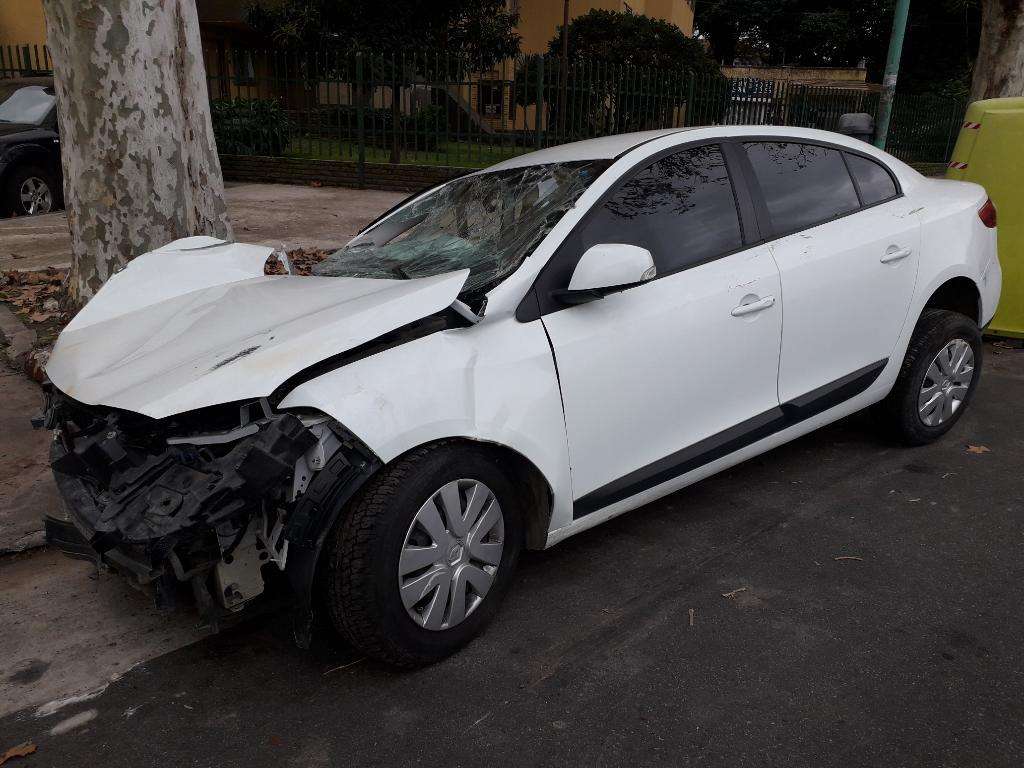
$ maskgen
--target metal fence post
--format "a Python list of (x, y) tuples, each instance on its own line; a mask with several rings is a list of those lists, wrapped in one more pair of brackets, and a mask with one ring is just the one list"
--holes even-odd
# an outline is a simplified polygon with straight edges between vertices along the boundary
[(536, 96), (535, 119), (535, 149), (539, 150), (542, 146), (542, 117), (544, 106), (544, 58), (542, 54), (537, 57), (537, 73)]
[(356, 83), (355, 92), (357, 96), (357, 169), (358, 188), (363, 189), (365, 185), (365, 126), (363, 68), (363, 52), (356, 52), (355, 77)]

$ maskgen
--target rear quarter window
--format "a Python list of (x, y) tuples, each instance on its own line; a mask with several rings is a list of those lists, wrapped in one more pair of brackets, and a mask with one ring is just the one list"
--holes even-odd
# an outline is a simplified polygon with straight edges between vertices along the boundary
[(860, 191), (864, 205), (874, 205), (896, 197), (898, 193), (896, 185), (891, 174), (880, 163), (859, 155), (847, 154), (847, 163)]
[(782, 234), (805, 229), (858, 209), (860, 205), (855, 188), (840, 151), (823, 146), (793, 142), (751, 142), (744, 145), (765, 200), (772, 223), (777, 233)]

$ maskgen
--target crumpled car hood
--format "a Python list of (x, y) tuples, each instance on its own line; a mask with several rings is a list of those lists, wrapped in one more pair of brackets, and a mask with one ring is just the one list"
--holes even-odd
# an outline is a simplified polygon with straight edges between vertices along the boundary
[(80, 402), (123, 409), (158, 418), (225, 402), (267, 396), (288, 378), (306, 368), (450, 306), (464, 286), (469, 270), (410, 280), (327, 277), (263, 276), (263, 265), (273, 249), (200, 237), (183, 239), (139, 257), (109, 280), (61, 334), (45, 370), (56, 388)]

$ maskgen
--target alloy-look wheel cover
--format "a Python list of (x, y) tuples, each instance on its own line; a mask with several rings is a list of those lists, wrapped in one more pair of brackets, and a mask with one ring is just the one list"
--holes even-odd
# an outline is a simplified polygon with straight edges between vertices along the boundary
[(460, 479), (449, 482), (433, 493), (416, 514), (405, 536), (398, 566), (398, 585), (402, 601), (409, 616), (420, 626), (429, 630), (446, 630), (458, 625), (480, 606), (493, 583), (501, 562), (505, 534), (502, 510), (493, 492), (482, 482), (470, 479)]
[(954, 339), (947, 344), (935, 357), (927, 369), (919, 396), (918, 405), (920, 418), (926, 426), (939, 426), (953, 417), (962, 406), (974, 376), (974, 353), (969, 343), (961, 339)]
[(51, 211), (53, 204), (52, 194), (48, 185), (43, 179), (33, 176), (28, 178), (23, 182), (19, 191), (22, 208), (27, 215), (34, 215), (47, 213)]

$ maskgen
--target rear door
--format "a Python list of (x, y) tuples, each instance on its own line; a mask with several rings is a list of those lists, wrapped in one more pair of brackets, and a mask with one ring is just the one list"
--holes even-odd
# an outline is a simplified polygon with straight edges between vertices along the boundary
[(566, 287), (573, 268), (586, 248), (600, 243), (625, 243), (649, 249), (654, 258), (658, 276), (651, 281), (582, 305), (565, 307), (548, 304), (541, 314), (554, 351), (563, 399), (577, 518), (643, 492), (737, 449), (761, 424), (749, 420), (777, 409), (776, 384), (782, 316), (778, 271), (765, 245), (754, 245), (752, 213), (742, 220), (737, 209), (737, 193), (720, 145), (714, 144), (674, 151), (629, 175), (569, 236), (538, 283), (538, 292), (546, 302), (551, 290)]
[(812, 393), (824, 395), (830, 387), (846, 387), (853, 378), (869, 382), (889, 358), (905, 324), (916, 281), (921, 225), (910, 200), (900, 195), (896, 180), (885, 167), (870, 157), (829, 146), (793, 140), (744, 142), (744, 148), (763, 201), (762, 215), (769, 217), (773, 240), (770, 245), (781, 274), (785, 310), (778, 387), (780, 402), (787, 403)]

